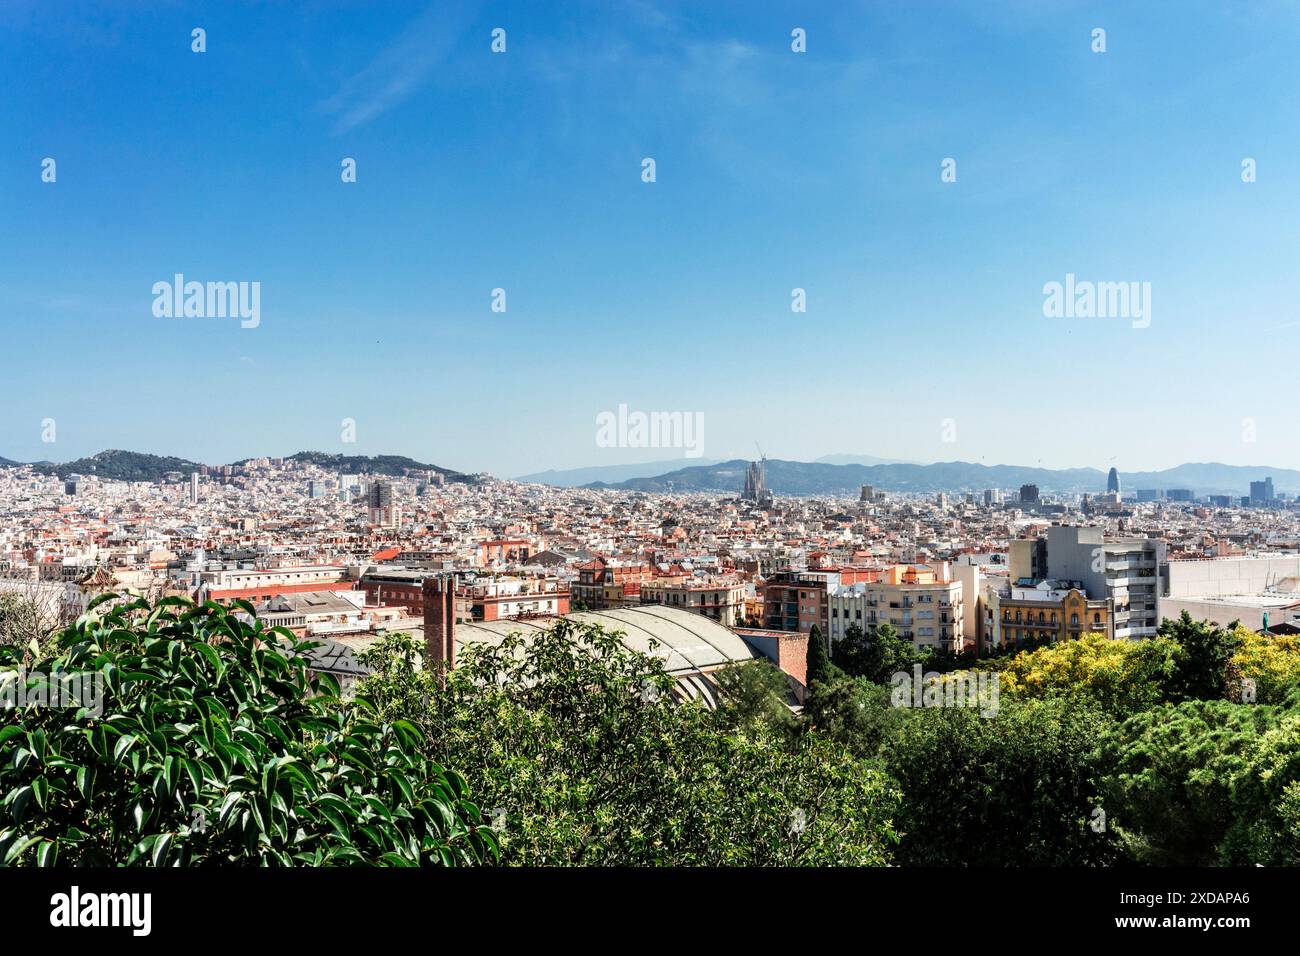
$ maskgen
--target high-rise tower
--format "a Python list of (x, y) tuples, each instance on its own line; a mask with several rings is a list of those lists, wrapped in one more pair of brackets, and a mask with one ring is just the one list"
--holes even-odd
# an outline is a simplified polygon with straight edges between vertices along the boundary
[(386, 482), (376, 481), (371, 484), (367, 496), (369, 522), (372, 526), (387, 528), (397, 527), (400, 522), (400, 514), (398, 506), (394, 502), (394, 498), (392, 485)]

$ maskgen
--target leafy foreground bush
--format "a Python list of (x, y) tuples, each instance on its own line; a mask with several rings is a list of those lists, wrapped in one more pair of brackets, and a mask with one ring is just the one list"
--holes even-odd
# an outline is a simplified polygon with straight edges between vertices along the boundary
[(1115, 769), (1105, 784), (1119, 835), (1131, 857), (1142, 863), (1187, 866), (1225, 864), (1300, 865), (1300, 711), (1294, 708), (1211, 700), (1169, 704), (1131, 717), (1107, 741), (1108, 755)]
[(459, 768), (499, 829), (502, 861), (521, 865), (880, 865), (888, 862), (899, 795), (878, 770), (814, 734), (796, 735), (671, 699), (674, 681), (656, 656), (632, 652), (614, 634), (596, 626), (563, 620), (545, 634), (472, 647), (439, 689), (433, 675), (418, 669), (419, 647), (402, 634), (374, 647), (362, 659), (376, 669), (357, 691), (372, 698), (386, 719), (407, 718), (425, 729), (431, 750)]
[(972, 709), (911, 709), (885, 749), (887, 768), (903, 789), (904, 803), (897, 823), (903, 834), (897, 856), (902, 865), (955, 865), (1018, 866), (1103, 865), (1116, 862), (1120, 856), (1112, 834), (1096, 825), (1101, 782), (1107, 768), (1096, 744), (1112, 725), (1109, 716), (1080, 699), (1058, 697), (1020, 701), (1003, 700), (997, 716), (987, 720)]
[(247, 623), (214, 603), (198, 606), (174, 597), (151, 607), (144, 601), (117, 604), (100, 617), (96, 602), (84, 617), (53, 638), (48, 649), (0, 650), (0, 676), (15, 696), (21, 680), (29, 701), (53, 675), (85, 673), (102, 680), (102, 708), (27, 706), (0, 711), (0, 862), (83, 865), (231, 865), (451, 864), (477, 862), (495, 853), (495, 843), (460, 778), (428, 757), (416, 728), (399, 720), (382, 721), (366, 702), (343, 703), (333, 679), (312, 677), (289, 632)]

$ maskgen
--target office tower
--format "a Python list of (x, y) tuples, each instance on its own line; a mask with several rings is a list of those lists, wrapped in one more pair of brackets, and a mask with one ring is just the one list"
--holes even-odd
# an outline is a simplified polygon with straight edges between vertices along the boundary
[(1107, 482), (1107, 493), (1118, 495), (1121, 491), (1119, 475), (1116, 467), (1111, 467), (1108, 473)]
[(1250, 482), (1250, 500), (1252, 505), (1264, 504), (1274, 500), (1274, 491), (1272, 479), (1270, 476), (1261, 481), (1254, 481)]
[(326, 483), (321, 480), (313, 479), (308, 482), (308, 492), (309, 498), (315, 499), (324, 497), (327, 492)]
[(73, 474), (68, 476), (64, 484), (64, 491), (65, 495), (74, 496), (78, 495), (81, 490), (82, 476), (77, 474)]
[(1191, 489), (1168, 489), (1166, 492), (1166, 497), (1169, 501), (1184, 502), (1189, 502), (1193, 500), (1193, 495)]
[(1039, 500), (1039, 490), (1037, 484), (1026, 484), (1021, 486), (1019, 493), (1021, 502), (1028, 503), (1037, 503)]
[(1137, 498), (1138, 502), (1153, 502), (1158, 500), (1161, 495), (1161, 491), (1157, 489), (1139, 489), (1137, 492)]
[(874, 490), (872, 485), (861, 485), (859, 502), (871, 502), (874, 498)]
[(191, 505), (197, 505), (199, 501), (199, 486), (200, 476), (198, 472), (192, 472), (189, 479), (188, 500)]
[(369, 521), (372, 526), (387, 528), (397, 527), (400, 522), (400, 512), (398, 507), (394, 502), (393, 490), (391, 484), (377, 480), (371, 485), (367, 496)]

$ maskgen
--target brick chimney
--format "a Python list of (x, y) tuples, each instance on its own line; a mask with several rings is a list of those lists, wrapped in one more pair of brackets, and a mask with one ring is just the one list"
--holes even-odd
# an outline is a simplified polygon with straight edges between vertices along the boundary
[(455, 667), (455, 629), (456, 617), (454, 580), (450, 576), (439, 575), (424, 579), (422, 587), (424, 606), (424, 625), (427, 657), (433, 666), (443, 665), (447, 670)]

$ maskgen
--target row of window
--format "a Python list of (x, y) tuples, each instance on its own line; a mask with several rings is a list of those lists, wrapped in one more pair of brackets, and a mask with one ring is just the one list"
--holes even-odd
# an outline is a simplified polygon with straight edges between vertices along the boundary
[[(1049, 619), (1041, 609), (1037, 614), (1037, 623), (1054, 625), (1058, 622), (1056, 613), (1052, 612)], [(1004, 609), (1003, 623), (1013, 623), (1011, 609)], [(1070, 617), (1071, 626), (1079, 626), (1079, 617), (1078, 613), (1072, 613)], [(1093, 612), (1092, 621), (1093, 625), (1101, 623), (1101, 612)], [(1020, 610), (1016, 610), (1014, 616), (1014, 623), (1022, 623), (1022, 615)], [(1034, 616), (1031, 611), (1026, 619), (1026, 623), (1034, 623)]]

